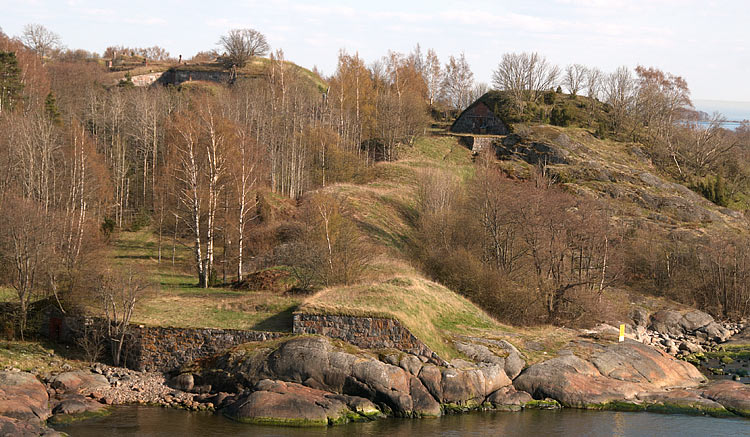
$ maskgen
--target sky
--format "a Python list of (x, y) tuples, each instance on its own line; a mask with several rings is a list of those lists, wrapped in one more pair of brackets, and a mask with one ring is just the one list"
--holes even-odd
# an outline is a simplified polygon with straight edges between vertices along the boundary
[(379, 0), (375, 1), (207, 0), (110, 1), (102, 0), (0, 0), (0, 28), (9, 36), (19, 36), (27, 23), (40, 24), (57, 33), (68, 48), (80, 48), (101, 53), (109, 45), (140, 47), (159, 45), (175, 56), (187, 58), (200, 51), (214, 49), (220, 36), (233, 28), (252, 28), (264, 33), (273, 49), (283, 48), (286, 59), (308, 68), (315, 66), (326, 75), (334, 72), (339, 49), (358, 54), (368, 62), (378, 59), (389, 51), (410, 52), (418, 42), (424, 51), (432, 47), (444, 63), (450, 55), (465, 54), (477, 81), (490, 83), (492, 74), (504, 52), (537, 51), (559, 66), (580, 63), (610, 71), (620, 66), (652, 66), (685, 77), (695, 99), (750, 102), (750, 87), (747, 81), (750, 70), (750, 4), (745, 0), (632, 0), (458, 1)]

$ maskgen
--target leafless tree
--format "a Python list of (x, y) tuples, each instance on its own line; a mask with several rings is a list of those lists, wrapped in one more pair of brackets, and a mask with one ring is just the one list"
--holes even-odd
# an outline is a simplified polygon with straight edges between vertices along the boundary
[(484, 82), (477, 82), (472, 88), (469, 101), (472, 102), (477, 100), (483, 95), (489, 91), (489, 85)]
[(509, 92), (518, 107), (519, 111), (523, 112), (526, 102), (536, 102), (542, 92), (554, 87), (557, 83), (560, 68), (548, 62), (545, 57), (535, 53), (522, 53), (505, 53), (497, 68), (493, 73), (493, 87)]
[(433, 49), (428, 49), (425, 61), (423, 74), (428, 91), (429, 105), (434, 105), (440, 94), (442, 73), (441, 65), (436, 53)]
[(726, 131), (722, 126), (727, 119), (718, 113), (714, 113), (706, 125), (694, 124), (685, 129), (681, 129), (674, 143), (675, 149), (673, 157), (681, 174), (686, 170), (679, 166), (678, 157), (684, 159), (694, 173), (699, 176), (704, 176), (710, 170), (712, 165), (725, 156), (734, 148), (738, 146), (738, 140), (736, 136)]
[(231, 29), (228, 34), (221, 37), (218, 43), (223, 49), (225, 53), (226, 62), (229, 67), (243, 68), (252, 57), (265, 55), (271, 49), (266, 39), (265, 35), (256, 30), (247, 28), (249, 29)]
[(442, 84), (443, 92), (451, 107), (457, 110), (463, 110), (471, 104), (470, 98), (471, 94), (471, 90), (474, 83), (474, 76), (466, 59), (462, 52), (458, 58), (451, 56), (445, 66)]
[(180, 185), (178, 196), (181, 204), (187, 211), (183, 216), (193, 238), (193, 252), (199, 287), (208, 287), (208, 279), (203, 261), (202, 250), (201, 219), (204, 215), (204, 203), (202, 193), (202, 180), (203, 168), (200, 155), (200, 134), (196, 126), (196, 122), (190, 114), (176, 114), (172, 124), (173, 129), (171, 142), (177, 158), (176, 171), (176, 177)]
[(310, 198), (303, 208), (303, 214), (305, 221), (305, 228), (287, 261), (295, 271), (294, 275), (308, 286), (330, 286), (340, 284), (349, 285), (359, 280), (375, 256), (374, 249), (358, 229), (344, 200), (338, 197), (320, 194)]
[[(223, 179), (226, 168), (226, 150), (228, 133), (223, 119), (211, 102), (198, 102), (203, 109), (198, 111), (199, 122), (204, 137), (206, 164), (205, 168), (207, 184), (206, 185), (208, 197), (207, 201), (206, 232), (206, 257), (204, 263), (204, 270), (207, 280), (211, 281), (213, 272), (215, 252), (216, 222), (216, 216), (218, 209), (218, 204), (223, 188)], [(207, 281), (205, 286), (210, 285)]]
[(259, 147), (245, 127), (240, 125), (236, 127), (236, 134), (234, 140), (234, 152), (237, 158), (230, 162), (229, 168), (234, 184), (237, 213), (237, 281), (242, 280), (245, 243), (245, 228), (248, 222), (254, 219), (257, 209), (257, 197), (254, 192), (257, 188), (260, 159)]
[(603, 72), (599, 68), (593, 67), (586, 70), (585, 84), (587, 95), (590, 99), (599, 99), (602, 89), (604, 76)]
[(61, 40), (59, 35), (49, 30), (42, 25), (38, 24), (27, 24), (24, 28), (21, 39), (24, 44), (39, 55), (42, 60), (50, 56), (61, 47)]
[(566, 67), (563, 79), (563, 84), (571, 95), (575, 96), (584, 87), (588, 71), (586, 66), (579, 64), (571, 64)]
[(110, 342), (113, 362), (116, 366), (120, 365), (121, 356), (125, 339), (129, 331), (129, 324), (137, 304), (151, 288), (152, 284), (145, 279), (145, 273), (139, 272), (132, 269), (124, 270), (111, 269), (101, 275), (96, 286), (96, 292), (106, 324), (107, 336)]
[(41, 206), (36, 202), (32, 200), (14, 197), (5, 197), (0, 215), (0, 243), (1, 247), (0, 266), (4, 272), (5, 281), (15, 290), (19, 303), (18, 329), (22, 340), (26, 329), (28, 308), (34, 295), (38, 291), (46, 276), (45, 271), (53, 254), (53, 227)]
[(635, 97), (635, 84), (630, 70), (625, 66), (621, 66), (612, 73), (607, 76), (604, 86), (604, 90), (606, 101), (612, 108), (613, 125), (616, 131), (621, 130), (624, 126)]

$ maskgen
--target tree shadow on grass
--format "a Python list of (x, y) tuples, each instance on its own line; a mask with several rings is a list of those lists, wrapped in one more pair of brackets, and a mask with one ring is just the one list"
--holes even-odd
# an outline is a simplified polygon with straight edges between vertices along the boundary
[(116, 254), (115, 259), (136, 259), (147, 260), (155, 258), (149, 255), (117, 255)]
[(293, 322), (293, 315), (300, 305), (295, 304), (282, 311), (256, 323), (252, 328), (254, 330), (284, 332), (292, 332)]

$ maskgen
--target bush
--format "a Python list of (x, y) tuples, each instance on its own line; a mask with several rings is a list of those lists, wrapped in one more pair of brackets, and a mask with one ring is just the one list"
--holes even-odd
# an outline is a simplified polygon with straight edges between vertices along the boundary
[(546, 105), (553, 105), (555, 102), (556, 96), (555, 92), (551, 91), (546, 91), (543, 96), (543, 100)]
[(149, 226), (151, 222), (151, 216), (148, 211), (144, 210), (140, 210), (132, 219), (130, 225), (130, 230), (134, 231), (138, 231), (144, 228)]
[(105, 238), (106, 239), (108, 239), (114, 231), (116, 224), (115, 220), (109, 217), (105, 217), (103, 222), (102, 222), (100, 227), (101, 231)]
[(721, 175), (718, 174), (713, 177), (709, 176), (695, 180), (695, 181), (689, 185), (694, 190), (710, 201), (720, 206), (727, 207), (729, 203), (730, 195), (724, 179)]
[(431, 278), (464, 295), (499, 319), (512, 323), (555, 323), (566, 324), (596, 321), (598, 317), (582, 318), (586, 315), (601, 314), (602, 290), (611, 283), (618, 271), (617, 264), (611, 254), (618, 239), (609, 232), (607, 216), (598, 209), (598, 205), (575, 198), (544, 181), (512, 181), (502, 176), (494, 167), (491, 159), (483, 155), (475, 179), (469, 182), (471, 192), (464, 192), (457, 180), (427, 175), (422, 178), (418, 201), (419, 217), (412, 241), (412, 257)]
[(290, 241), (278, 250), (279, 263), (290, 266), (292, 276), (297, 282), (297, 288), (308, 290), (319, 287), (343, 284), (348, 285), (359, 281), (376, 254), (373, 246), (369, 244), (354, 222), (344, 201), (340, 198), (323, 194), (316, 194), (306, 201), (302, 208), (303, 226), (299, 231), (290, 233)]
[(565, 106), (560, 107), (556, 106), (552, 110), (550, 114), (550, 120), (551, 124), (558, 126), (567, 127), (570, 123), (571, 117), (568, 110)]
[(106, 342), (106, 328), (103, 321), (98, 319), (86, 318), (80, 326), (75, 329), (76, 344), (82, 349), (86, 361), (92, 364), (100, 359), (105, 350)]

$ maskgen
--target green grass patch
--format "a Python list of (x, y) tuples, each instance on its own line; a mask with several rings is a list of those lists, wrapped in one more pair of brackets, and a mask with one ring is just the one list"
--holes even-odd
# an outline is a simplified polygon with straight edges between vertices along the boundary
[(18, 296), (16, 290), (10, 287), (0, 287), (0, 302), (14, 302), (18, 301)]
[(154, 290), (138, 304), (131, 323), (153, 326), (236, 329), (250, 329), (286, 332), (291, 330), (293, 312), (301, 302), (301, 298), (272, 291), (236, 290), (226, 287), (198, 288), (196, 275), (192, 271), (192, 248), (179, 242), (174, 248), (174, 264), (172, 260), (173, 248), (171, 239), (165, 237), (162, 242), (162, 259), (158, 258), (158, 239), (150, 229), (144, 229), (134, 232), (122, 232), (117, 235), (112, 252), (113, 263), (126, 268), (130, 267), (142, 270), (150, 277), (155, 285)]
[[(11, 368), (17, 368), (21, 370), (37, 374), (44, 375), (61, 371), (63, 366), (66, 364), (74, 369), (86, 367), (87, 363), (80, 361), (67, 358), (67, 351), (63, 351), (66, 357), (61, 356), (54, 348), (49, 345), (38, 342), (18, 341), (0, 340), (0, 369)], [(62, 348), (64, 346), (56, 345), (54, 346)]]
[(298, 310), (302, 313), (347, 315), (352, 316), (393, 318), (398, 320), (417, 337), (445, 359), (461, 356), (453, 347), (451, 337), (456, 334), (469, 334), (488, 329), (500, 329), (500, 325), (469, 301), (439, 284), (415, 276), (413, 277), (398, 277), (385, 281), (372, 284), (330, 288), (322, 291), (304, 301)]

